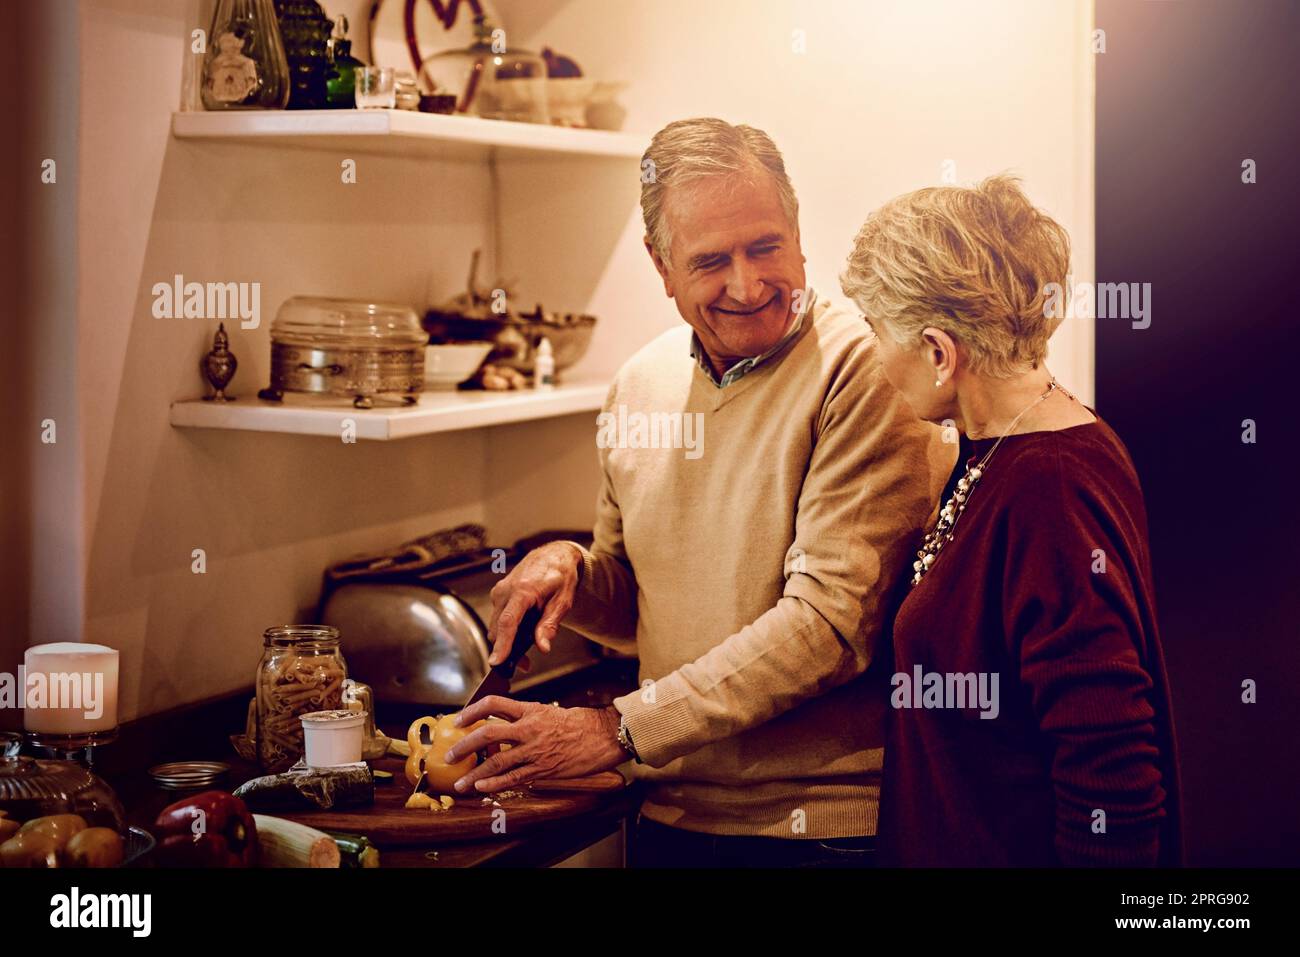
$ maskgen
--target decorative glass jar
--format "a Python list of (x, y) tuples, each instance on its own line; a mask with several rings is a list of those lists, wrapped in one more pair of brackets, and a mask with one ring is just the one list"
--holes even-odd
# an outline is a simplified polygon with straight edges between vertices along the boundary
[(304, 739), (300, 715), (317, 711), (341, 709), (347, 669), (339, 647), (339, 633), (336, 628), (318, 625), (285, 625), (268, 629), (264, 634), (264, 648), (256, 678), (257, 751), (259, 765), (268, 773), (280, 772), (294, 765), (304, 754)]
[(475, 42), (467, 48), (442, 52), (427, 59), (421, 66), (419, 82), (424, 92), (455, 95), (457, 99), (456, 112), (493, 119), (546, 124), (550, 123), (547, 95), (547, 66), (542, 57), (524, 50), (506, 48), (482, 15), (475, 17)]
[(206, 110), (278, 109), (286, 107), (290, 91), (287, 59), (271, 0), (219, 0), (207, 40), (207, 50), (204, 58), (201, 95)]
[(288, 109), (324, 109), (327, 104), (327, 81), (332, 69), (329, 53), (330, 38), (333, 27), (317, 0), (275, 0), (275, 11), (289, 69), (290, 91)]

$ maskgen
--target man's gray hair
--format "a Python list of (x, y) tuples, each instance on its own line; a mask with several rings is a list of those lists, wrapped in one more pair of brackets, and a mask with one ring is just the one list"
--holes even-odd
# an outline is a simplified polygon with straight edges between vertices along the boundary
[(668, 187), (679, 187), (706, 177), (743, 175), (747, 176), (761, 170), (770, 174), (792, 227), (798, 227), (798, 202), (781, 154), (769, 136), (761, 130), (745, 125), (733, 125), (717, 118), (697, 118), (673, 122), (657, 133), (643, 156), (641, 203), (646, 234), (653, 249), (665, 263), (670, 263), (671, 236), (662, 210)]

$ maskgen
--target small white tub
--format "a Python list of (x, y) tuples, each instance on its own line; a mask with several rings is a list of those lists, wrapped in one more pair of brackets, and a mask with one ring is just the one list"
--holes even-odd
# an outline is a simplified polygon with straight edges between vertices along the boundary
[(325, 768), (361, 762), (366, 711), (330, 710), (304, 714), (300, 718), (304, 730), (305, 760), (308, 767)]

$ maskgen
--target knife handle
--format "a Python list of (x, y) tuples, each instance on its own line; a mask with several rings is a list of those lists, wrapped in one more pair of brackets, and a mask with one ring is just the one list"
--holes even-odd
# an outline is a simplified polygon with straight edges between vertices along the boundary
[(535, 608), (530, 608), (525, 611), (517, 628), (509, 655), (501, 664), (495, 666), (493, 670), (508, 680), (512, 678), (518, 664), (534, 645), (536, 628), (542, 616), (542, 612)]

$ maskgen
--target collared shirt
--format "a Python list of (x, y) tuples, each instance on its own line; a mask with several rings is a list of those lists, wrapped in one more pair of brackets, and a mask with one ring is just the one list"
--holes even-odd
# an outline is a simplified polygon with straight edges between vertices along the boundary
[(746, 357), (728, 368), (720, 379), (716, 376), (711, 363), (697, 335), (693, 333), (691, 339), (690, 353), (717, 388), (724, 388), (738, 380), (778, 352), (796, 336), (802, 327), (804, 316), (811, 311), (815, 302), (815, 292), (808, 290), (806, 302), (802, 311), (797, 314), (791, 327), (778, 343), (758, 356)]

